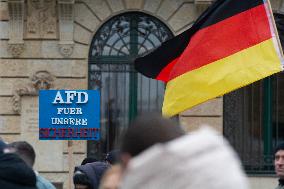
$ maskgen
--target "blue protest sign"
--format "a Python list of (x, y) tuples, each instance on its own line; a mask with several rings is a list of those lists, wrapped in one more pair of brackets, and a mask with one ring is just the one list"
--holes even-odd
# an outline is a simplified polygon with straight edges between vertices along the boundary
[(95, 90), (40, 90), (39, 95), (39, 139), (42, 140), (100, 140), (100, 96), (99, 91)]

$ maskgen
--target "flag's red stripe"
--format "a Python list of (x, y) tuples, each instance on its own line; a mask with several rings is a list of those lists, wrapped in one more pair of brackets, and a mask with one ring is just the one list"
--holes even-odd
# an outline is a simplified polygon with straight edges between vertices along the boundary
[[(173, 61), (164, 68), (160, 73), (157, 78), (164, 78), (161, 80), (167, 81), (187, 72), (201, 67), (205, 65), (226, 57), (237, 52), (250, 47), (270, 38), (271, 38), (271, 34), (268, 19), (266, 14), (265, 5), (263, 4), (231, 17), (201, 30), (194, 34), (185, 50), (178, 59)], [(210, 53), (211, 49), (213, 53)]]
[(164, 81), (168, 81), (171, 71), (174, 66), (177, 62), (178, 58), (177, 58), (172, 61), (164, 68), (162, 70), (156, 78), (158, 80)]

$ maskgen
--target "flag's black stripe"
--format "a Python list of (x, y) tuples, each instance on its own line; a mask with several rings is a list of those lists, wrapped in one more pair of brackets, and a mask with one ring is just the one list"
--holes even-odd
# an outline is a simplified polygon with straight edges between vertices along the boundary
[(152, 78), (156, 78), (162, 70), (165, 67), (171, 62), (178, 57), (179, 57), (189, 43), (190, 39), (194, 33), (201, 29), (217, 23), (230, 17), (242, 12), (250, 9), (259, 5), (263, 4), (263, 0), (217, 0), (198, 18), (193, 26), (189, 29), (177, 36), (165, 42), (159, 47), (155, 50), (145, 56), (139, 58), (135, 60), (135, 66), (136, 70), (140, 72), (146, 76)]
[(201, 29), (217, 23), (228, 18), (257, 6), (263, 4), (263, 0), (218, 0), (209, 7), (196, 21), (194, 25), (197, 29)]

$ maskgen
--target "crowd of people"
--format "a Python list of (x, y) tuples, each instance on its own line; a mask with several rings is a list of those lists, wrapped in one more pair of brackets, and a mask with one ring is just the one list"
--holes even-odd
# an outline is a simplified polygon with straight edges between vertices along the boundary
[[(129, 126), (122, 139), (119, 149), (109, 152), (103, 160), (100, 160), (90, 157), (85, 158), (80, 165), (75, 167), (73, 175), (74, 189), (197, 189), (249, 189), (248, 181), (237, 155), (223, 137), (208, 127), (187, 134), (174, 122), (157, 114), (150, 114), (142, 116), (138, 116)], [(34, 149), (30, 144), (24, 141), (13, 142), (8, 144), (0, 139), (0, 188), (7, 189), (55, 189), (51, 182), (46, 179), (33, 169), (36, 156)], [(275, 151), (275, 157), (274, 162), (276, 175), (279, 177), (279, 185), (276, 189), (284, 189), (284, 143), (278, 145)]]

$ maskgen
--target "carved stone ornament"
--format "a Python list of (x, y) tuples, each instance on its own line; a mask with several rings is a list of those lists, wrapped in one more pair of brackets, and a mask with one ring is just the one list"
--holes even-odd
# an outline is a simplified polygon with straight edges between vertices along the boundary
[(17, 113), (20, 113), (21, 109), (21, 96), (37, 96), (39, 90), (47, 90), (53, 88), (53, 86), (54, 76), (53, 76), (47, 71), (37, 71), (35, 74), (30, 77), (30, 82), (27, 86), (19, 88), (15, 90), (14, 90), (12, 99), (13, 111)]
[(56, 11), (56, 1), (54, 0), (28, 0), (27, 3), (27, 12), (26, 33), (26, 38), (35, 38), (52, 39), (56, 39), (57, 37), (57, 23), (56, 18), (57, 20)]
[(25, 48), (25, 45), (23, 44), (8, 44), (8, 52), (14, 57), (19, 57), (21, 55)]
[(58, 0), (58, 5), (59, 31), (59, 35), (60, 39), (59, 44), (59, 50), (62, 56), (64, 57), (68, 57), (73, 53), (74, 43), (73, 37), (74, 33), (74, 0)]
[(68, 57), (72, 55), (74, 47), (74, 44), (59, 44), (59, 50), (60, 54), (64, 57)]

